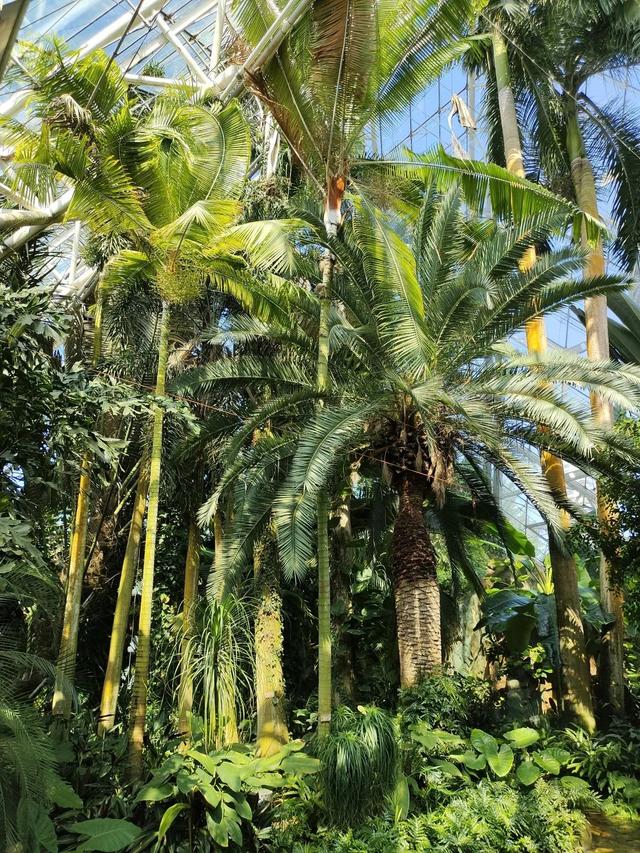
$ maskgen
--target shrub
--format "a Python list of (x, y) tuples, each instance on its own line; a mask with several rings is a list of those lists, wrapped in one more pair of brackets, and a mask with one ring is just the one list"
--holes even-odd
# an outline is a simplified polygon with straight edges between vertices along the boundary
[(344, 706), (335, 712), (333, 730), (329, 736), (318, 743), (318, 753), (322, 763), (320, 778), (328, 818), (333, 823), (340, 825), (357, 823), (373, 809), (378, 809), (393, 789), (397, 778), (399, 753), (398, 738), (394, 720), (379, 708), (359, 706), (356, 711)]
[(504, 783), (484, 780), (476, 787), (463, 789), (446, 804), (429, 813), (417, 815), (395, 823), (391, 817), (371, 819), (359, 827), (344, 831), (332, 830), (309, 833), (304, 840), (299, 835), (296, 843), (288, 845), (275, 835), (272, 850), (296, 853), (387, 853), (391, 851), (428, 851), (432, 853), (574, 853), (578, 850), (585, 827), (585, 819), (580, 813), (570, 810), (562, 792), (556, 787), (541, 780), (529, 791), (521, 792)]
[(403, 733), (416, 723), (424, 723), (430, 728), (442, 729), (458, 734), (464, 734), (471, 728), (490, 727), (497, 715), (497, 705), (490, 686), (486, 681), (473, 677), (455, 673), (433, 675), (425, 679), (418, 686), (400, 691), (398, 707)]

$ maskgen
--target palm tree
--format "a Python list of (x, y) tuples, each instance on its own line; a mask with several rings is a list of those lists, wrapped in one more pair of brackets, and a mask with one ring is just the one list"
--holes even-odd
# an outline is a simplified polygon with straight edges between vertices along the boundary
[[(560, 681), (563, 707), (574, 720), (589, 731), (595, 730), (590, 684), (589, 662), (587, 658), (575, 559), (557, 547), (552, 534), (549, 538), (550, 557), (554, 581), (562, 671)], [(494, 88), (499, 112), (504, 154), (508, 170), (519, 177), (525, 177), (525, 173), (515, 100), (511, 84), (508, 46), (499, 26), (500, 17), (494, 25), (491, 34), (491, 71), (493, 75), (490, 90)], [(564, 468), (561, 460), (544, 451), (541, 454), (541, 466), (550, 488), (560, 500), (565, 501), (567, 496)], [(538, 317), (526, 326), (526, 341), (530, 353), (544, 355), (547, 345), (544, 317)], [(536, 250), (533, 246), (521, 262), (526, 267), (535, 263)], [(568, 531), (570, 523), (568, 514), (563, 511), (561, 517), (563, 527)]]
[[(606, 175), (612, 194), (612, 213), (617, 233), (612, 249), (618, 260), (629, 268), (635, 263), (640, 229), (638, 186), (640, 175), (640, 128), (632, 115), (619, 104), (599, 105), (588, 93), (589, 81), (603, 74), (616, 74), (638, 61), (640, 21), (634, 6), (621, 0), (584, 0), (580, 2), (521, 3), (521, 14), (501, 18), (499, 29), (511, 46), (510, 63), (515, 92), (534, 160), (543, 180), (576, 200), (579, 208), (594, 219), (599, 219), (596, 180)], [(624, 700), (622, 658), (623, 625), (621, 596), (609, 580), (608, 567), (603, 558), (600, 576), (602, 604), (613, 614), (615, 622), (605, 654), (610, 703), (615, 710), (622, 710)], [(607, 304), (604, 295), (585, 300), (588, 357), (594, 360), (608, 359)], [(589, 236), (583, 226), (579, 237), (589, 252), (588, 273), (593, 276), (604, 274), (605, 263), (601, 236)], [(600, 397), (592, 395), (593, 414), (605, 428), (612, 423), (612, 409)], [(606, 523), (608, 508), (604, 500), (598, 500), (598, 513)], [(497, 114), (494, 108), (492, 126), (497, 127)]]
[[(397, 4), (361, 3), (350, 0), (322, 0), (281, 45), (277, 53), (246, 81), (270, 111), (291, 152), (297, 173), (321, 207), (325, 238), (335, 239), (343, 219), (342, 203), (349, 186), (361, 194), (367, 182), (367, 162), (362, 157), (367, 126), (390, 120), (467, 48), (463, 37), (475, 15), (475, 4), (468, 0), (440, 3), (430, 0), (403, 0)], [(328, 511), (327, 496), (320, 492), (316, 511), (317, 523), (319, 654), (319, 698), (318, 733), (326, 736), (331, 724), (331, 649)], [(328, 248), (319, 259), (320, 276), (316, 286), (321, 308), (316, 359), (317, 368), (316, 387), (326, 392), (330, 383), (328, 330), (332, 302), (335, 258)], [(238, 0), (233, 11), (234, 25), (247, 44), (253, 47), (275, 21), (277, 6), (264, 0)], [(444, 169), (461, 169), (437, 156), (433, 159)], [(359, 166), (357, 183), (351, 173), (356, 160)]]
[[(96, 233), (138, 231), (147, 224), (136, 186), (122, 166), (117, 153), (132, 117), (127, 84), (105, 54), (98, 53), (64, 68), (62, 51), (47, 52), (35, 49), (28, 71), (35, 84), (34, 111), (41, 121), (39, 131), (20, 121), (10, 121), (4, 131), (7, 143), (15, 146), (12, 190), (42, 205), (48, 205), (59, 191), (72, 183), (76, 190), (66, 213), (67, 220), (80, 219), (90, 222)], [(71, 691), (74, 680), (81, 598), (85, 566), (87, 532), (91, 509), (92, 457), (86, 452), (81, 465), (70, 551), (65, 604), (52, 709), (55, 716), (66, 722), (71, 714)], [(101, 357), (101, 290), (98, 286), (96, 293), (94, 342), (92, 360), (95, 368)], [(28, 211), (9, 216), (7, 211), (0, 225), (14, 227), (20, 224), (30, 224)]]
[(157, 99), (153, 108), (132, 131), (131, 138), (138, 146), (138, 162), (133, 165), (139, 182), (146, 190), (144, 203), (150, 227), (142, 238), (134, 242), (135, 248), (124, 249), (108, 263), (105, 273), (105, 286), (113, 287), (126, 280), (153, 281), (162, 300), (159, 335), (153, 426), (149, 465), (147, 520), (129, 740), (132, 778), (137, 778), (141, 773), (150, 657), (154, 570), (160, 489), (165, 386), (169, 349), (171, 306), (192, 300), (200, 294), (206, 275), (223, 277), (233, 270), (227, 253), (205, 257), (207, 249), (239, 215), (238, 201), (249, 162), (250, 148), (248, 129), (236, 104), (215, 112), (199, 105), (185, 104), (173, 96)]
[[(521, 356), (505, 348), (503, 341), (528, 322), (581, 297), (622, 288), (617, 279), (571, 280), (586, 259), (579, 246), (549, 253), (524, 270), (518, 264), (524, 253), (558, 224), (537, 217), (503, 228), (464, 219), (459, 190), (442, 197), (431, 187), (412, 226), (414, 251), (402, 240), (390, 219), (365, 201), (354, 201), (354, 218), (344, 224), (341, 237), (325, 243), (336, 258), (335, 290), (343, 306), (330, 312), (331, 384), (323, 410), (312, 404), (319, 392), (309, 365), (322, 319), (318, 295), (272, 280), (263, 305), (254, 293), (251, 319), (241, 317), (224, 325), (228, 340), (270, 343), (267, 356), (242, 352), (195, 371), (186, 387), (268, 385), (274, 389), (268, 403), (242, 426), (229, 444), (234, 453), (208, 505), (211, 511), (228, 484), (235, 483), (240, 500), (227, 556), (228, 568), (245, 563), (260, 526), (274, 513), (283, 568), (288, 575), (301, 576), (313, 561), (316, 500), (345, 464), (378, 463), (399, 494), (392, 558), (402, 685), (412, 685), (441, 662), (439, 599), (434, 550), (424, 520), (424, 502), (441, 511), (455, 486), (486, 499), (485, 462), (507, 475), (543, 513), (559, 543), (562, 538), (561, 516), (545, 479), (518, 455), (518, 445), (526, 442), (593, 470), (608, 463), (599, 452), (606, 439), (582, 410), (561, 398), (560, 384), (576, 384), (636, 407), (639, 373), (565, 356)], [(239, 453), (249, 432), (268, 419), (274, 434)], [(453, 560), (467, 570), (463, 552), (451, 536), (449, 544)], [(610, 437), (621, 459), (630, 458), (625, 445)], [(277, 304), (288, 305), (291, 318), (273, 312)]]

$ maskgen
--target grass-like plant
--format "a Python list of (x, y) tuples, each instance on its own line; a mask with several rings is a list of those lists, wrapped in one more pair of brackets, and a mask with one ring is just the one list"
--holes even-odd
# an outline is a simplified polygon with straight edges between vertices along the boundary
[(391, 792), (397, 779), (399, 754), (398, 737), (394, 720), (380, 708), (359, 706), (356, 710), (342, 706), (335, 712), (332, 732), (327, 738), (319, 742), (319, 756), (322, 762), (321, 783), (327, 815), (332, 823), (339, 825), (355, 825), (374, 809), (380, 806)]

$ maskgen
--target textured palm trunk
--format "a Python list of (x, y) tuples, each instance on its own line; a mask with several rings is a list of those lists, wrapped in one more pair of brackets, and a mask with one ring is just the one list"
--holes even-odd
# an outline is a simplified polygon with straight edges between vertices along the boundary
[[(131, 780), (137, 780), (141, 777), (143, 766), (143, 754), (150, 661), (151, 628), (156, 544), (158, 520), (162, 449), (163, 419), (163, 408), (155, 404), (149, 478), (149, 494), (141, 595), (138, 628), (137, 645), (129, 731), (129, 771)], [(164, 395), (167, 363), (170, 314), (169, 304), (164, 303), (162, 312), (155, 395), (159, 397)]]
[(436, 571), (436, 556), (424, 520), (424, 485), (422, 476), (404, 470), (398, 478), (399, 508), (392, 535), (392, 570), (396, 615), (401, 688), (413, 687), (442, 664), (442, 654), (440, 611), (440, 594)]
[[(565, 554), (556, 546), (550, 531), (549, 535), (550, 551), (559, 634), (560, 656), (562, 664), (562, 690), (561, 703), (567, 715), (588, 731), (594, 731), (595, 725), (591, 694), (591, 686), (575, 561), (571, 555)], [(494, 28), (492, 36), (493, 54), (501, 122), (507, 169), (519, 177), (525, 177), (519, 130), (509, 71), (507, 47), (500, 33)], [(542, 470), (551, 491), (561, 499), (567, 496), (564, 468), (561, 460), (544, 450), (541, 454)], [(526, 330), (527, 347), (530, 353), (540, 355), (546, 353), (547, 343), (544, 319), (540, 317), (530, 322)], [(530, 268), (536, 261), (535, 249), (531, 248), (523, 260), (523, 268)], [(568, 531), (570, 520), (564, 510), (561, 514), (563, 527)]]
[(254, 549), (254, 578), (257, 607), (255, 619), (255, 678), (257, 713), (257, 754), (265, 757), (275, 754), (289, 739), (285, 713), (285, 686), (282, 662), (283, 646), (282, 605), (277, 549), (273, 533), (268, 531)]
[[(615, 621), (604, 646), (602, 675), (607, 685), (608, 698), (613, 711), (624, 713), (624, 646), (623, 593), (610, 580), (610, 569), (602, 553), (600, 559), (600, 593), (602, 606), (609, 611)], [(578, 119), (575, 100), (567, 95), (565, 102), (567, 125), (567, 149), (571, 164), (571, 173), (578, 206), (595, 219), (599, 219), (595, 180), (591, 164), (587, 156)], [(584, 299), (587, 352), (588, 359), (601, 361), (610, 359), (607, 305), (606, 295)], [(599, 276), (605, 274), (605, 263), (601, 239), (589, 240), (586, 228), (583, 223), (580, 242), (589, 250), (587, 269), (588, 276)], [(592, 411), (595, 421), (607, 430), (613, 425), (613, 413), (611, 405), (599, 395), (591, 393)], [(613, 522), (612, 510), (596, 483), (597, 508), (600, 525), (607, 526)]]
[[(57, 661), (52, 710), (53, 715), (66, 723), (71, 715), (73, 685), (75, 675), (80, 614), (90, 507), (91, 474), (92, 462), (90, 453), (85, 453), (81, 465), (80, 478), (71, 541), (69, 567), (66, 586), (65, 607)], [(99, 282), (96, 292), (92, 362), (95, 368), (100, 361), (102, 346), (102, 312), (103, 300), (102, 289)]]
[(103, 735), (114, 727), (115, 723), (119, 690), (122, 674), (122, 664), (126, 640), (133, 587), (135, 582), (136, 569), (148, 492), (149, 474), (145, 459), (142, 461), (139, 474), (125, 553), (123, 560), (113, 621), (106, 669), (101, 699), (98, 735)]
[(355, 681), (353, 655), (353, 649), (346, 636), (345, 625), (352, 611), (351, 586), (351, 572), (353, 561), (351, 520), (350, 507), (350, 489), (346, 489), (340, 497), (335, 516), (337, 523), (334, 534), (335, 550), (335, 564), (331, 579), (332, 585), (334, 653), (333, 682), (334, 705), (339, 705), (345, 701), (352, 702), (355, 696)]
[[(328, 531), (329, 504), (327, 495), (325, 491), (318, 496), (317, 505), (318, 612), (318, 736), (323, 737), (329, 734), (331, 726), (332, 708), (332, 686), (331, 671), (332, 663), (330, 577), (330, 565)], [(318, 293), (320, 300), (320, 314), (318, 340), (317, 384), (319, 390), (326, 390), (329, 385), (328, 360), (329, 348), (329, 317), (334, 260), (330, 253), (326, 253), (321, 262), (322, 283)]]
[(191, 740), (191, 717), (193, 705), (193, 679), (191, 673), (191, 651), (200, 566), (200, 552), (201, 542), (200, 533), (195, 519), (191, 518), (189, 524), (187, 550), (185, 565), (181, 653), (181, 677), (179, 691), (179, 712), (178, 731), (185, 740)]

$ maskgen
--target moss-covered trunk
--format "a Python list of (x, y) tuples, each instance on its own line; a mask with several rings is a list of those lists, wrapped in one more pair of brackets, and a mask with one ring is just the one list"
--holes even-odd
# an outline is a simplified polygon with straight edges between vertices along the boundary
[(189, 740), (191, 736), (191, 716), (193, 705), (193, 684), (191, 660), (194, 617), (197, 604), (197, 596), (200, 566), (200, 557), (201, 539), (199, 530), (195, 520), (192, 516), (189, 520), (187, 550), (185, 566), (182, 625), (181, 660), (179, 696), (178, 729), (179, 733), (185, 740)]
[(278, 751), (289, 739), (285, 710), (285, 686), (282, 661), (283, 647), (282, 603), (280, 587), (280, 571), (276, 543), (272, 532), (268, 530), (254, 549), (254, 581), (257, 606), (255, 618), (255, 682), (257, 713), (257, 754), (268, 757)]
[[(80, 615), (90, 508), (91, 477), (92, 463), (91, 456), (87, 451), (82, 459), (70, 549), (69, 570), (67, 575), (64, 614), (58, 653), (52, 709), (53, 715), (66, 723), (71, 713), (73, 685), (75, 674)], [(96, 293), (92, 363), (95, 368), (101, 359), (102, 337), (103, 292), (99, 282)]]

